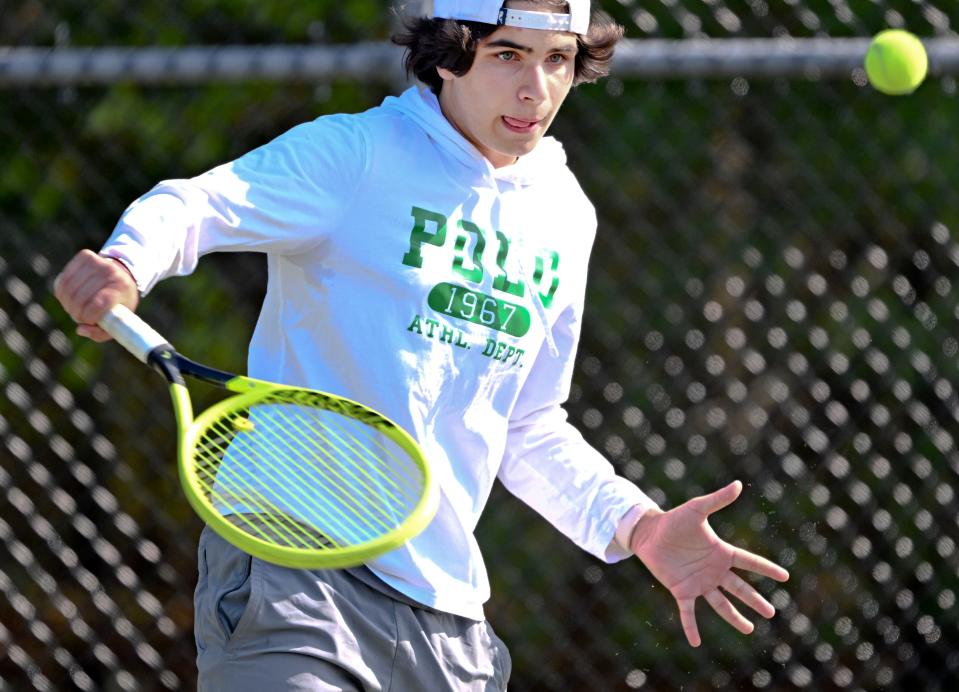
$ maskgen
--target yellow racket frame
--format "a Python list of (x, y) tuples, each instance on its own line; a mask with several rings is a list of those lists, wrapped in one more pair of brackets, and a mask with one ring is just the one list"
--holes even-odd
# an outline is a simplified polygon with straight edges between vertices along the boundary
[[(224, 384), (228, 390), (239, 393), (211, 406), (194, 419), (191, 400), (186, 385), (172, 382), (169, 387), (180, 432), (178, 446), (178, 470), (183, 491), (197, 515), (214, 531), (233, 545), (253, 556), (285, 567), (312, 569), (340, 568), (359, 565), (398, 547), (424, 530), (434, 516), (438, 506), (438, 493), (432, 472), (417, 443), (402, 428), (366, 406), (352, 400), (309, 389), (285, 386), (238, 376)], [(350, 409), (361, 409), (383, 422), (373, 426), (406, 452), (423, 475), (423, 491), (415, 507), (401, 524), (374, 539), (353, 545), (312, 550), (276, 545), (244, 532), (216, 510), (207, 497), (193, 464), (194, 451), (202, 434), (216, 421), (253, 406), (276, 392), (298, 390), (345, 403)]]

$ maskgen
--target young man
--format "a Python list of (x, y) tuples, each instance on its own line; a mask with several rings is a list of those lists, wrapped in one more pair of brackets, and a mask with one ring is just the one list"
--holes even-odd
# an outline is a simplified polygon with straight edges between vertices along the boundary
[(430, 89), (412, 89), (363, 114), (324, 116), (198, 178), (163, 182), (130, 206), (99, 255), (83, 250), (65, 267), (54, 289), (82, 335), (102, 342), (108, 337), (95, 325), (111, 304), (133, 307), (161, 278), (190, 272), (207, 252), (254, 250), (266, 253), (270, 282), (249, 352), (249, 375), (340, 393), (382, 411), (419, 439), (440, 480), (442, 497), (436, 518), (418, 538), (359, 569), (321, 571), (287, 570), (248, 557), (205, 529), (199, 548), (200, 571), (195, 603), (200, 690), (504, 690), (510, 673), (509, 653), (483, 618), (489, 583), (473, 531), (496, 478), (582, 548), (610, 563), (636, 554), (676, 598), (688, 641), (700, 645), (693, 605), (700, 595), (738, 631), (753, 629), (723, 593), (734, 595), (766, 618), (774, 609), (733, 567), (785, 581), (786, 570), (718, 539), (707, 523), (708, 515), (732, 502), (741, 490), (739, 482), (665, 512), (622, 477), (567, 423), (561, 406), (567, 398), (583, 310), (587, 262), (596, 227), (595, 212), (567, 167), (562, 146), (544, 135), (573, 85), (603, 76), (622, 29), (600, 14), (590, 17), (589, 0), (473, 1), (435, 0), (434, 17), (413, 21), (397, 41), (408, 48), (407, 65)]

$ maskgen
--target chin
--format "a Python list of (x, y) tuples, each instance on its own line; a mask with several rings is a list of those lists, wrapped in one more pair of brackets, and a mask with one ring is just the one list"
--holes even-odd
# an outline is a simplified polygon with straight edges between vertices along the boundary
[(537, 137), (534, 141), (527, 141), (520, 143), (514, 142), (507, 146), (500, 147), (494, 150), (497, 156), (507, 159), (511, 162), (517, 158), (530, 153), (534, 149), (541, 139), (541, 137)]
[(524, 143), (515, 147), (511, 153), (512, 156), (520, 157), (532, 152), (539, 143), (542, 138), (538, 137), (533, 141)]

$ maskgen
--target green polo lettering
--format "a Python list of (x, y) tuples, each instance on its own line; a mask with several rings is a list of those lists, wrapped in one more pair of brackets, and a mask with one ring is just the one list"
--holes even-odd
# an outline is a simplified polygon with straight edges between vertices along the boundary
[(485, 237), (481, 229), (475, 224), (469, 221), (462, 220), (457, 223), (459, 228), (475, 236), (476, 242), (473, 248), (471, 260), (472, 268), (463, 267), (466, 256), (465, 249), (468, 238), (463, 235), (458, 235), (453, 246), (457, 254), (454, 258), (453, 265), (455, 271), (472, 283), (482, 283), (484, 271), (482, 264), (482, 254), (485, 248)]
[[(439, 247), (444, 245), (446, 238), (446, 232), (447, 218), (441, 214), (413, 206), (411, 212), (414, 219), (414, 224), (410, 234), (410, 247), (403, 257), (403, 264), (416, 268), (423, 268), (422, 247), (424, 243)], [(427, 230), (428, 223), (436, 229), (431, 232)]]

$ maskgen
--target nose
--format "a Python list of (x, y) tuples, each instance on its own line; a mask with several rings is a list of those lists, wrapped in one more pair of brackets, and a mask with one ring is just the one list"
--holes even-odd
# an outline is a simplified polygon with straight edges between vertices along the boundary
[(543, 102), (547, 98), (548, 94), (547, 82), (548, 78), (543, 66), (538, 64), (529, 66), (524, 72), (523, 78), (518, 94), (521, 101), (535, 103)]

